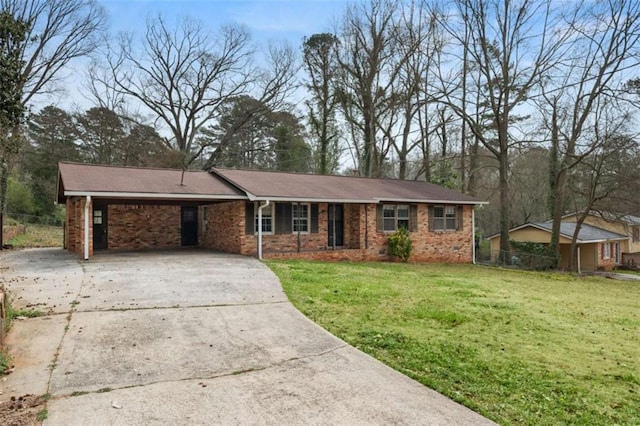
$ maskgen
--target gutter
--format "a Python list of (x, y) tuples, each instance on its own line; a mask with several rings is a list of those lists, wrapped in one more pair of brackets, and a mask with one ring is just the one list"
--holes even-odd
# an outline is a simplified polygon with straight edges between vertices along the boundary
[(91, 202), (91, 195), (87, 195), (86, 199), (84, 211), (84, 260), (89, 260), (89, 206)]
[(266, 200), (265, 204), (261, 204), (258, 208), (258, 249), (257, 247), (258, 253), (258, 259), (262, 261), (262, 210), (270, 205), (270, 200)]
[(475, 266), (476, 262), (476, 246), (475, 225), (475, 208), (472, 208), (472, 262)]
[(247, 197), (240, 195), (225, 195), (193, 194), (150, 193), (126, 192), (107, 192), (85, 191), (64, 191), (64, 196), (69, 197), (78, 196), (110, 198), (125, 199), (151, 199), (174, 200), (208, 200), (212, 201), (219, 200), (246, 200)]

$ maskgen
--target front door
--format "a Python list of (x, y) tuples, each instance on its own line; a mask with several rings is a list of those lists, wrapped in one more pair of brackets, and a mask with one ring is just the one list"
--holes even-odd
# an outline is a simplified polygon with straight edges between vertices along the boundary
[(194, 246), (198, 244), (197, 225), (197, 207), (193, 206), (182, 206), (181, 219), (181, 242), (182, 246)]
[(94, 250), (107, 249), (107, 205), (94, 205), (93, 210), (93, 246)]
[(343, 204), (328, 204), (328, 244), (330, 247), (339, 246), (343, 246), (344, 243), (343, 238), (344, 231), (343, 216), (343, 212), (344, 208)]

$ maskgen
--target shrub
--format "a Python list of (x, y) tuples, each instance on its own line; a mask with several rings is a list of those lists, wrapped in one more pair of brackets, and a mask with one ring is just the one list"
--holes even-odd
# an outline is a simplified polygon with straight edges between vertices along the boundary
[(550, 249), (549, 244), (529, 242), (510, 241), (511, 245), (514, 250), (512, 263), (534, 270), (548, 270), (557, 268), (559, 260), (555, 254)]
[(404, 262), (407, 262), (412, 252), (412, 242), (410, 238), (408, 230), (404, 227), (400, 227), (400, 229), (394, 233), (389, 236), (387, 242), (390, 254), (400, 259)]

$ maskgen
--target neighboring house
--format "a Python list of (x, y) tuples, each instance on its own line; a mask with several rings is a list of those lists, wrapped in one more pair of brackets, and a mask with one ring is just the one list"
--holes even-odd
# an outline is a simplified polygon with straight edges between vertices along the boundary
[[(593, 212), (585, 218), (584, 223), (612, 232), (626, 236), (626, 239), (620, 241), (619, 249), (620, 255), (617, 263), (635, 266), (640, 266), (640, 217), (631, 215), (617, 215), (607, 212)], [(562, 217), (563, 222), (576, 222), (577, 218), (577, 213), (571, 213)]]
[(325, 259), (370, 260), (386, 258), (386, 238), (402, 226), (409, 229), (414, 248), (411, 260), (429, 262), (472, 262), (474, 258), (474, 207), (483, 203), (472, 197), (425, 182), (228, 169), (214, 169), (210, 172), (120, 167), (66, 163), (59, 163), (58, 202), (66, 204), (65, 248), (88, 259), (98, 250), (129, 250), (194, 246), (259, 257), (289, 257)]
[[(610, 213), (592, 212), (587, 216), (582, 224), (576, 241), (578, 249), (576, 253), (579, 268), (586, 270), (610, 269), (618, 265), (625, 265), (636, 266), (640, 265), (640, 217), (627, 215), (619, 216)], [(509, 238), (513, 241), (542, 243), (549, 244), (551, 240), (551, 221), (535, 223), (528, 223), (509, 230)], [(563, 216), (560, 228), (560, 267), (566, 269), (569, 265), (569, 258), (571, 251), (571, 242), (575, 230), (578, 213), (572, 213)], [(490, 236), (492, 259), (496, 258), (500, 250), (500, 234)]]
[[(616, 221), (603, 221), (601, 217), (589, 215), (581, 226), (577, 238), (576, 265), (579, 270), (611, 269), (623, 263), (629, 249), (635, 247), (633, 243), (633, 226), (626, 228)], [(551, 240), (552, 221), (535, 223), (527, 223), (509, 230), (510, 241), (529, 242), (549, 244)], [(563, 216), (560, 231), (560, 258), (559, 267), (566, 270), (569, 265), (571, 243), (576, 227), (576, 214)], [(496, 258), (499, 252), (500, 244), (500, 235), (496, 234), (489, 237), (491, 244), (492, 259)], [(627, 231), (631, 232), (631, 237)]]

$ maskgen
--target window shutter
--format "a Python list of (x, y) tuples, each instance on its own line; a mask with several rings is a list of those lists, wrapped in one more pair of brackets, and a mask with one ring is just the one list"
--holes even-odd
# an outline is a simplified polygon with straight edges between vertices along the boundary
[(319, 213), (318, 212), (319, 208), (318, 204), (311, 204), (310, 207), (311, 211), (310, 212), (310, 218), (311, 222), (310, 227), (310, 232), (313, 233), (318, 233), (319, 231), (318, 217)]
[(377, 231), (379, 232), (383, 232), (383, 218), (384, 220), (383, 213), (384, 215), (383, 209), (383, 205), (378, 203), (377, 208)]
[(409, 231), (412, 232), (417, 232), (418, 228), (417, 209), (417, 205), (410, 205), (409, 220)]
[(247, 202), (245, 205), (245, 231), (246, 235), (253, 235), (255, 232), (254, 225), (255, 227), (255, 221), (254, 202)]
[(275, 203), (275, 234), (283, 234), (292, 233), (292, 207), (291, 203)]
[(459, 231), (463, 230), (463, 225), (464, 219), (463, 215), (464, 211), (464, 207), (462, 205), (458, 205), (460, 206), (457, 206), (457, 230)]
[(429, 206), (428, 209), (428, 223), (429, 231), (432, 232), (434, 231), (434, 208), (433, 206)]

